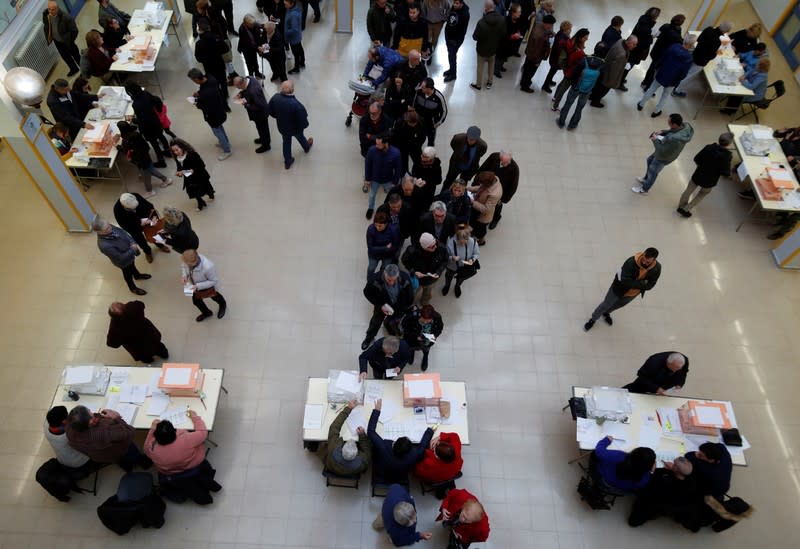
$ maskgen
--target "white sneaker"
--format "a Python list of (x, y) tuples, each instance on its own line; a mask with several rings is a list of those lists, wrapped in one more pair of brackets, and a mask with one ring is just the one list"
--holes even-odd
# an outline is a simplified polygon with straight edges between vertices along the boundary
[(168, 178), (168, 179), (160, 184), (160, 187), (163, 188), (167, 187), (173, 184), (173, 180), (172, 178)]
[(232, 154), (232, 152), (227, 152), (229, 153), (224, 153), (221, 155), (217, 157), (218, 161), (223, 161), (230, 157)]
[(647, 191), (642, 188), (644, 187), (638, 186), (636, 186), (631, 188), (631, 190), (635, 193), (647, 195), (648, 193)]
[(152, 197), (156, 195), (156, 191), (154, 190), (150, 191), (149, 191), (142, 195), (145, 199)]
[(636, 177), (635, 180), (641, 184), (644, 184), (645, 180), (645, 178), (643, 177)]

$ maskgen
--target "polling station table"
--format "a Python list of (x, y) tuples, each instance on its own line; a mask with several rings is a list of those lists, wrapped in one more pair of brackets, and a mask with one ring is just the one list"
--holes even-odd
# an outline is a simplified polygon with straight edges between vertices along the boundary
[[(666, 427), (662, 424), (670, 423), (666, 417), (660, 417), (658, 411), (665, 409), (678, 409), (690, 400), (719, 403), (725, 406), (732, 428), (737, 426), (732, 404), (727, 401), (702, 399), (691, 397), (629, 393), (633, 411), (628, 417), (628, 422), (606, 421), (601, 425), (593, 419), (578, 418), (576, 422), (576, 437), (581, 457), (594, 450), (597, 441), (610, 434), (615, 440), (609, 448), (628, 451), (640, 446), (649, 447), (655, 451), (659, 465), (695, 449), (704, 442), (721, 442), (719, 437), (703, 435), (688, 435), (681, 432), (679, 424)], [(747, 466), (744, 450), (750, 447), (746, 441), (742, 447), (727, 446), (734, 465)], [(587, 387), (574, 386), (572, 392), (574, 398), (584, 398), (591, 389)]]
[[(104, 408), (112, 409), (120, 413), (127, 422), (138, 430), (149, 430), (153, 419), (169, 419), (176, 428), (192, 428), (192, 423), (186, 415), (187, 407), (203, 419), (209, 432), (213, 431), (221, 392), (227, 392), (223, 385), (224, 369), (204, 368), (203, 398), (195, 397), (171, 397), (153, 396), (152, 389), (157, 387), (161, 367), (131, 366), (105, 366), (112, 374), (106, 393), (102, 395), (93, 395), (81, 394), (79, 400), (74, 401), (69, 398), (67, 388), (61, 383), (57, 387), (50, 407), (62, 405), (69, 409), (77, 405), (84, 405), (94, 412)], [(131, 385), (146, 386), (146, 394), (139, 405), (121, 402), (127, 398), (123, 393), (126, 384)], [(134, 398), (142, 398), (140, 394), (136, 397), (137, 391), (130, 391)], [(136, 406), (131, 419), (131, 406)]]
[[(356, 407), (350, 414), (352, 425), (357, 417), (363, 420), (363, 426), (365, 430), (374, 406), (374, 397), (380, 394), (382, 401), (382, 416), (376, 429), (385, 439), (395, 439), (401, 436), (407, 436), (414, 442), (419, 442), (426, 428), (439, 423), (439, 432), (457, 432), (463, 445), (470, 445), (466, 391), (466, 383), (458, 381), (441, 381), (442, 400), (451, 402), (451, 414), (449, 419), (432, 419), (428, 413), (428, 408), (422, 413), (415, 414), (413, 407), (403, 407), (403, 384), (401, 380), (381, 380), (365, 379), (366, 394), (364, 404)], [(313, 450), (319, 442), (327, 441), (330, 425), (347, 403), (328, 403), (328, 378), (309, 378), (306, 397), (303, 430), (303, 442), (305, 447)], [(346, 422), (341, 431), (341, 435), (345, 440), (356, 439), (355, 430)]]
[[(719, 109), (724, 107), (723, 102), (727, 98), (732, 96), (741, 97), (748, 97), (754, 95), (753, 91), (744, 86), (738, 81), (730, 85), (722, 84), (714, 73), (714, 71), (719, 63), (723, 63), (725, 59), (730, 59), (732, 58), (724, 55), (720, 55), (708, 62), (702, 70), (708, 85), (702, 100), (698, 107), (693, 119), (697, 119), (701, 110), (706, 109)], [(710, 94), (715, 99), (710, 103), (706, 102)]]
[[(741, 137), (750, 126), (729, 124), (728, 128), (734, 137), (734, 143), (742, 162), (737, 169), (737, 174), (742, 182), (748, 181), (755, 196), (755, 202), (736, 228), (737, 232), (756, 208), (760, 206), (762, 210), (776, 212), (785, 212), (789, 213), (800, 212), (800, 193), (796, 192), (798, 188), (798, 182), (778, 141), (773, 138), (774, 142), (768, 155), (749, 155), (742, 144)], [(781, 190), (782, 200), (773, 200), (765, 199), (756, 184), (757, 179), (767, 177), (767, 168), (785, 168), (785, 173), (790, 178), (791, 188)]]
[[(118, 150), (116, 146), (111, 148), (107, 154), (101, 156), (88, 154), (87, 148), (83, 143), (83, 139), (86, 135), (88, 130), (82, 127), (73, 142), (73, 148), (77, 149), (64, 162), (78, 182), (82, 184), (85, 190), (89, 188), (88, 181), (93, 180), (117, 180), (122, 181), (122, 176), (117, 163)], [(107, 111), (100, 107), (93, 108), (86, 115), (84, 122), (95, 125), (104, 121), (109, 121), (111, 130), (114, 135), (119, 135), (116, 123), (128, 117), (133, 117), (134, 114), (130, 98), (125, 92), (123, 87), (115, 86), (103, 86), (98, 90), (98, 94), (113, 94), (128, 103), (123, 110), (117, 109), (113, 112)]]
[[(171, 24), (174, 31), (174, 24), (172, 20), (172, 10), (163, 10), (163, 19), (159, 27), (155, 27), (147, 22), (148, 12), (144, 10), (135, 10), (129, 23), (130, 37), (116, 54), (118, 59), (112, 63), (109, 70), (113, 72), (128, 73), (152, 73), (154, 80), (153, 84), (159, 89), (159, 95), (163, 97), (163, 92), (156, 68), (157, 60), (163, 44), (168, 44), (168, 30)], [(137, 60), (133, 50), (144, 46), (146, 43), (152, 50), (145, 60)]]

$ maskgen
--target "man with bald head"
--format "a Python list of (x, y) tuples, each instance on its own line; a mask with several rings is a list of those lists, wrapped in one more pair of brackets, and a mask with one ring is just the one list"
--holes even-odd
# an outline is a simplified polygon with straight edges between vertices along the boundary
[(43, 20), (43, 30), (48, 44), (54, 43), (60, 55), (69, 67), (68, 77), (79, 73), (80, 55), (79, 49), (75, 42), (78, 35), (78, 29), (73, 18), (60, 9), (56, 1), (52, 0), (47, 3), (47, 7), (42, 14)]
[(669, 389), (675, 388), (680, 389), (684, 385), (688, 371), (689, 360), (683, 353), (669, 351), (654, 354), (650, 356), (638, 371), (636, 380), (623, 387), (634, 393), (655, 393), (663, 396)]
[(416, 90), (423, 81), (428, 76), (426, 67), (421, 61), (421, 55), (418, 50), (412, 49), (409, 53), (407, 62), (399, 65), (395, 70), (395, 74), (400, 76), (410, 89)]
[(256, 78), (250, 77), (240, 77), (238, 76), (233, 79), (234, 86), (240, 90), (235, 101), (243, 106), (247, 112), (249, 119), (255, 124), (259, 137), (253, 141), (260, 146), (254, 151), (260, 154), (271, 150), (271, 139), (268, 122), (269, 118), (269, 106), (264, 95), (260, 82)]
[(294, 82), (290, 80), (282, 81), (280, 92), (272, 96), (269, 102), (269, 110), (271, 115), (276, 118), (278, 130), (282, 137), (284, 162), (286, 170), (290, 169), (295, 160), (291, 152), (292, 138), (297, 139), (305, 153), (309, 153), (314, 141), (312, 137), (307, 139), (304, 135), (304, 129), (308, 127), (308, 114), (304, 106), (294, 95)]
[(503, 188), (503, 192), (501, 200), (497, 203), (492, 220), (488, 227), (491, 231), (496, 228), (502, 216), (502, 205), (510, 202), (517, 190), (519, 181), (519, 168), (517, 164), (513, 159), (511, 153), (507, 151), (501, 150), (501, 151), (490, 154), (477, 171), (489, 171), (495, 174), (498, 178)]

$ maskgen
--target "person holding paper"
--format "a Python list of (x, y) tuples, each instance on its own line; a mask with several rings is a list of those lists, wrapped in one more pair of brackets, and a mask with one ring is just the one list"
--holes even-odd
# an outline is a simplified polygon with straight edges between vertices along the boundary
[(92, 221), (91, 230), (97, 233), (97, 244), (100, 251), (110, 260), (113, 265), (121, 270), (125, 281), (130, 291), (137, 295), (146, 295), (146, 290), (137, 287), (134, 280), (141, 280), (150, 279), (152, 275), (139, 272), (135, 264), (135, 259), (141, 252), (137, 244), (129, 234), (120, 228), (110, 224), (104, 219), (98, 216)]
[(501, 182), (499, 178), (494, 172), (486, 171), (480, 171), (473, 180), (474, 185), (467, 188), (473, 194), (472, 209), (470, 221), (470, 225), (479, 245), (481, 246), (485, 245), (485, 237), (487, 233), (489, 224), (493, 221), (496, 205), (500, 203), (503, 195), (503, 190)]
[(257, 130), (259, 137), (253, 141), (260, 146), (254, 151), (259, 154), (271, 150), (271, 138), (269, 128), (269, 107), (259, 80), (252, 77), (240, 77), (238, 76), (233, 78), (233, 83), (240, 91), (236, 97), (235, 102), (243, 106), (247, 112), (249, 118), (254, 124)]
[(413, 305), (414, 293), (408, 274), (400, 270), (396, 264), (390, 263), (384, 267), (382, 272), (371, 274), (363, 290), (363, 295), (373, 306), (373, 314), (369, 322), (365, 338), (360, 346), (363, 352), (367, 349), (383, 324), (389, 333), (395, 335), (400, 333), (399, 325), (404, 314)]
[[(149, 264), (153, 262), (152, 250), (148, 244), (143, 228), (154, 226), (158, 221), (158, 214), (154, 206), (139, 193), (122, 193), (114, 205), (113, 210), (115, 218), (121, 228), (128, 232), (144, 253)], [(155, 242), (156, 246), (163, 252), (169, 253), (170, 249), (165, 244)]]
[(636, 380), (622, 387), (633, 393), (654, 393), (662, 395), (672, 388), (680, 389), (685, 383), (689, 365), (689, 359), (683, 353), (670, 351), (653, 354), (649, 357), (638, 371)]
[(598, 441), (590, 460), (590, 470), (599, 475), (602, 481), (612, 488), (626, 492), (633, 492), (646, 486), (650, 480), (652, 473), (655, 469), (656, 461), (656, 454), (651, 448), (639, 447), (628, 453), (618, 450), (608, 450), (609, 445), (613, 442), (613, 437), (609, 435)]
[(149, 319), (145, 318), (145, 303), (135, 300), (124, 304), (120, 302), (114, 302), (110, 305), (108, 310), (110, 321), (107, 337), (107, 346), (114, 348), (122, 347), (129, 352), (134, 360), (149, 364), (154, 361), (154, 355), (165, 360), (169, 358), (168, 350), (162, 341), (160, 332)]
[[(463, 467), (463, 460), (461, 456), (461, 440), (457, 433), (443, 433), (431, 439), (429, 447), (425, 449), (423, 459), (414, 466), (414, 475), (423, 482), (432, 484), (444, 482), (455, 478)], [(442, 489), (437, 489), (436, 495), (441, 499), (446, 491)], [(450, 482), (450, 488), (455, 488), (455, 482)]]
[(192, 303), (202, 312), (194, 320), (200, 322), (211, 316), (212, 312), (204, 303), (204, 298), (210, 298), (219, 305), (217, 318), (222, 319), (225, 315), (227, 308), (226, 300), (217, 289), (220, 284), (214, 264), (206, 257), (193, 250), (185, 250), (182, 255), (183, 262), (181, 266), (182, 272), (182, 283), (192, 289)]
[(422, 305), (427, 305), (432, 297), (433, 287), (439, 279), (446, 266), (448, 259), (447, 253), (444, 245), (436, 240), (432, 234), (425, 232), (419, 237), (418, 244), (414, 242), (407, 248), (402, 257), (402, 262), (411, 275), (418, 280), (419, 289), (415, 297), (415, 302)]
[(368, 261), (367, 278), (369, 281), (370, 276), (374, 274), (376, 269), (380, 265), (382, 268), (397, 261), (397, 254), (400, 248), (401, 240), (398, 227), (389, 224), (389, 220), (388, 215), (384, 212), (379, 212), (374, 215), (373, 223), (367, 228), (366, 237)]
[(339, 413), (329, 428), (327, 445), (321, 447), (321, 457), (326, 470), (341, 476), (357, 475), (363, 473), (369, 467), (371, 452), (371, 444), (367, 434), (361, 426), (357, 428), (358, 441), (350, 440), (346, 441), (342, 438), (340, 432), (351, 411), (357, 406), (356, 400), (351, 400)]
[[(471, 229), (467, 227), (457, 230), (455, 235), (449, 238), (446, 244), (448, 259), (447, 269), (445, 273), (445, 284), (441, 290), (444, 297), (448, 294), (452, 281), (456, 279), (454, 294), (459, 299), (462, 293), (461, 287), (464, 281), (476, 275), (480, 266), (479, 262), (480, 248), (475, 238), (471, 236)], [(459, 187), (455, 184), (451, 189), (455, 189)]]
[(428, 368), (428, 357), (430, 349), (435, 343), (443, 330), (442, 316), (429, 304), (419, 308), (414, 308), (405, 315), (402, 322), (403, 338), (411, 351), (411, 363), (413, 363), (416, 350), (421, 350), (423, 355), (420, 368), (424, 373)]
[(410, 363), (412, 356), (409, 350), (407, 343), (396, 336), (387, 336), (377, 340), (359, 355), (359, 380), (363, 381), (367, 375), (367, 363), (372, 367), (374, 379), (383, 379), (387, 377), (396, 377), (406, 365)]
[(435, 521), (442, 521), (442, 525), (450, 530), (450, 543), (449, 548), (456, 549), (466, 549), (471, 543), (487, 541), (490, 530), (488, 517), (482, 505), (474, 495), (463, 489), (452, 489), (447, 495), (441, 505), (439, 515)]
[(368, 61), (362, 73), (366, 79), (370, 81), (375, 88), (379, 88), (392, 73), (395, 67), (401, 64), (405, 61), (404, 57), (396, 51), (384, 46), (373, 46), (368, 49)]
[(408, 474), (418, 462), (422, 460), (433, 436), (433, 431), (430, 427), (426, 429), (419, 443), (414, 445), (406, 436), (400, 437), (395, 441), (385, 440), (377, 433), (376, 429), (382, 405), (382, 399), (378, 399), (372, 412), (368, 423), (367, 434), (373, 446), (376, 460), (373, 466), (377, 477), (386, 483), (396, 481), (406, 483)]
[(181, 253), (188, 249), (198, 249), (199, 245), (199, 238), (192, 228), (189, 216), (184, 212), (176, 208), (166, 205), (163, 209), (163, 214), (165, 222), (162, 236), (166, 243), (171, 246), (174, 251)]
[(215, 198), (215, 191), (210, 180), (210, 175), (203, 160), (192, 146), (182, 139), (173, 139), (170, 145), (176, 164), (176, 176), (184, 179), (183, 188), (190, 199), (195, 199), (197, 203), (197, 212), (202, 211), (207, 205), (202, 196), (207, 196), (212, 202)]
[(114, 410), (102, 409), (97, 413), (92, 413), (86, 406), (78, 405), (71, 410), (67, 419), (66, 435), (71, 447), (87, 456), (93, 461), (100, 464), (118, 463), (126, 472), (131, 472), (135, 464), (146, 469), (152, 465), (152, 461), (140, 451), (134, 443), (135, 429), (130, 425)]

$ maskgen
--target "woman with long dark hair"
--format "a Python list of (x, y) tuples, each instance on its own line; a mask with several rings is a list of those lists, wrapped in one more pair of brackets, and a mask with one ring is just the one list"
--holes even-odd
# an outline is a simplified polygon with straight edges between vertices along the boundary
[(210, 181), (210, 176), (202, 159), (193, 147), (182, 139), (174, 139), (170, 145), (176, 163), (177, 171), (176, 176), (182, 177), (184, 182), (183, 187), (189, 197), (197, 200), (197, 211), (204, 209), (207, 205), (203, 198), (206, 194), (213, 202), (215, 195), (215, 191)]
[(613, 437), (609, 435), (598, 442), (593, 454), (594, 459), (590, 464), (590, 468), (594, 468), (607, 485), (618, 490), (630, 492), (643, 488), (647, 485), (655, 468), (656, 462), (656, 454), (652, 449), (644, 447), (638, 447), (628, 453), (618, 450), (608, 450), (609, 445), (613, 442)]

